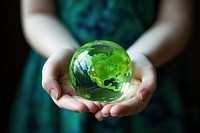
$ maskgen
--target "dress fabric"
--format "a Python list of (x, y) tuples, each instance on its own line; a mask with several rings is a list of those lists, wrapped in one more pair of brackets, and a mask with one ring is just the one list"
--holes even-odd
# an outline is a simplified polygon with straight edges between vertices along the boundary
[[(180, 91), (181, 87), (181, 78), (179, 65), (181, 64), (181, 60), (176, 59), (158, 69), (158, 87), (149, 104), (144, 110), (136, 115), (119, 118), (112, 118), (106, 119), (100, 122), (95, 119), (93, 113), (77, 113), (61, 109), (55, 105), (51, 98), (41, 86), (41, 73), (43, 65), (46, 59), (32, 49), (26, 63), (16, 97), (14, 101), (13, 107), (11, 112), (9, 132), (14, 133), (94, 133), (166, 133), (183, 133), (185, 130), (185, 114), (183, 110), (183, 105)], [(84, 44), (91, 41), (103, 39), (113, 41), (119, 44), (126, 49), (130, 47), (142, 33), (143, 33), (152, 25), (155, 20), (157, 8), (159, 1), (153, 0), (55, 0), (58, 16), (64, 25), (81, 44)]]

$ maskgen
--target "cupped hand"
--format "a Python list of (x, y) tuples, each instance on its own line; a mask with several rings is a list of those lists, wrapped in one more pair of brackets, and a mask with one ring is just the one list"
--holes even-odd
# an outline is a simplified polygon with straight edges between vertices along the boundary
[(134, 71), (134, 78), (129, 90), (125, 95), (120, 101), (104, 105), (102, 109), (98, 111), (95, 115), (96, 119), (101, 120), (111, 117), (121, 117), (126, 116), (133, 115), (143, 110), (147, 105), (152, 95), (156, 88), (157, 82), (156, 70), (155, 69), (151, 62), (150, 62), (146, 56), (140, 53), (135, 53), (134, 57), (132, 60)]
[(76, 112), (95, 112), (101, 109), (102, 105), (98, 102), (93, 102), (85, 99), (77, 95), (75, 91), (73, 89), (69, 79), (69, 67), (71, 59), (74, 53), (74, 51), (66, 49), (62, 49), (55, 52), (51, 55), (45, 63), (43, 67), (42, 74), (42, 85), (45, 90), (49, 93), (55, 103), (58, 107)]

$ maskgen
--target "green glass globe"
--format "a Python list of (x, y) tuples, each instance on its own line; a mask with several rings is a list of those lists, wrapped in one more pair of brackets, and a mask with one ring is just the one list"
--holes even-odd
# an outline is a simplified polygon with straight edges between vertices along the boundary
[(101, 102), (106, 103), (114, 102), (125, 94), (129, 87), (133, 78), (133, 69), (131, 61), (128, 55), (124, 49), (119, 45), (113, 42), (105, 40), (99, 40), (87, 43), (78, 49), (72, 58), (70, 65), (69, 73), (71, 82), (74, 88), (80, 96), (93, 101), (97, 101)]

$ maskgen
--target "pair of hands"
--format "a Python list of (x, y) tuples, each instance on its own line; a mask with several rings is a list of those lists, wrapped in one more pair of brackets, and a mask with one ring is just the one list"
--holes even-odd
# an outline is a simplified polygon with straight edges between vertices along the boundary
[[(151, 63), (146, 57), (146, 56), (140, 53), (136, 53), (132, 60), (134, 67), (134, 79), (129, 92), (122, 100), (115, 103), (105, 104), (98, 102), (85, 99), (77, 95), (73, 89), (69, 79), (69, 64), (74, 53), (75, 52), (67, 49), (63, 49), (55, 52), (51, 55), (44, 65), (42, 73), (42, 85), (44, 89), (48, 92), (57, 106), (64, 109), (69, 110), (76, 112), (90, 112), (95, 113), (96, 119), (101, 120), (105, 118), (112, 117), (120, 117), (132, 115), (137, 113), (141, 111), (145, 108), (149, 101), (156, 87), (156, 73), (155, 69)], [(138, 82), (136, 82), (139, 81), (139, 85)]]

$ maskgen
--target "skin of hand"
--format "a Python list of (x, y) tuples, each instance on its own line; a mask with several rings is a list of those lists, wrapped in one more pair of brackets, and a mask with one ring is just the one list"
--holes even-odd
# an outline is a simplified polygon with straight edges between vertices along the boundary
[(48, 59), (45, 63), (42, 72), (42, 85), (45, 90), (50, 94), (53, 100), (58, 107), (76, 112), (89, 112), (96, 113), (95, 116), (98, 120), (101, 120), (108, 117), (121, 117), (135, 114), (139, 112), (145, 108), (149, 101), (151, 96), (156, 88), (156, 73), (155, 69), (151, 63), (146, 57), (146, 56), (140, 53), (134, 53), (135, 57), (132, 61), (134, 66), (134, 79), (141, 81), (137, 90), (134, 85), (135, 84), (131, 85), (130, 92), (129, 94), (125, 96), (122, 100), (116, 103), (106, 104), (102, 104), (98, 102), (88, 100), (81, 97), (77, 95), (72, 86), (69, 79), (69, 65), (72, 57), (74, 53), (74, 51), (67, 49), (63, 49), (55, 52)]
[(135, 67), (135, 74), (136, 74), (135, 78), (141, 80), (141, 84), (139, 86), (137, 91), (135, 93), (134, 91), (122, 101), (117, 103), (109, 104), (105, 105), (102, 109), (95, 114), (95, 117), (99, 120), (109, 117), (121, 117), (130, 115), (134, 115), (136, 113), (141, 111), (145, 108), (148, 103), (150, 98), (155, 90), (157, 80), (155, 68), (157, 68), (161, 66), (169, 61), (179, 54), (185, 47), (188, 40), (191, 34), (192, 28), (192, 1), (186, 0), (162, 0), (160, 3), (159, 13), (157, 19), (150, 29), (144, 33), (127, 51)]
[(87, 100), (77, 95), (76, 93), (72, 88), (72, 86), (69, 79), (69, 67), (70, 61), (74, 53), (75, 52), (67, 49), (63, 49), (61, 50), (55, 51), (46, 62), (44, 65), (42, 72), (42, 85), (45, 90), (50, 94), (53, 100), (58, 107), (76, 112), (90, 112), (94, 113), (102, 108), (102, 106), (99, 102), (95, 102)]
[(56, 16), (55, 9), (53, 2), (53, 0), (21, 0), (21, 6), (22, 26), (24, 34), (28, 42), (32, 48), (48, 59), (45, 63), (43, 67), (42, 76), (42, 85), (45, 90), (49, 93), (55, 103), (58, 107), (76, 112), (95, 112), (103, 107), (99, 102), (93, 102), (89, 101), (77, 96), (71, 88), (71, 85), (64, 82), (64, 80), (69, 78), (68, 73), (68, 69), (71, 58), (75, 51), (80, 47), (78, 42), (74, 38), (68, 30), (60, 21)]
[(43, 68), (42, 75), (42, 84), (45, 90), (51, 95), (54, 102), (61, 108), (77, 112), (96, 112), (95, 117), (99, 120), (109, 117), (119, 117), (131, 115), (139, 112), (145, 108), (149, 101), (156, 87), (156, 74), (155, 67), (158, 67), (170, 60), (180, 52), (184, 47), (190, 32), (190, 18), (187, 16), (191, 16), (189, 8), (187, 8), (189, 1), (187, 0), (162, 0), (160, 11), (161, 12), (156, 23), (135, 42), (127, 51), (130, 56), (135, 69), (135, 77), (142, 82), (135, 93), (135, 91), (126, 96), (121, 102), (111, 104), (103, 105), (98, 102), (93, 102), (79, 97), (73, 90), (70, 83), (63, 82), (66, 80), (69, 81), (69, 76), (68, 71), (69, 63), (74, 52), (79, 46), (76, 41), (55, 16), (54, 11), (52, 11), (52, 4), (51, 0), (22, 0), (24, 4), (22, 4), (24, 8), (23, 15), (23, 25), (26, 37), (32, 47), (48, 58)]
[(142, 82), (138, 84), (138, 86), (133, 83), (132, 84), (129, 89), (131, 90), (121, 101), (114, 103), (104, 105), (102, 109), (98, 111), (95, 115), (96, 119), (101, 120), (111, 117), (121, 117), (126, 116), (133, 115), (143, 110), (147, 105), (152, 95), (156, 88), (157, 82), (156, 70), (155, 69), (151, 62), (150, 62), (146, 56), (140, 53), (135, 53), (134, 56), (135, 57), (132, 61), (134, 68), (134, 80), (138, 81), (138, 80)]

